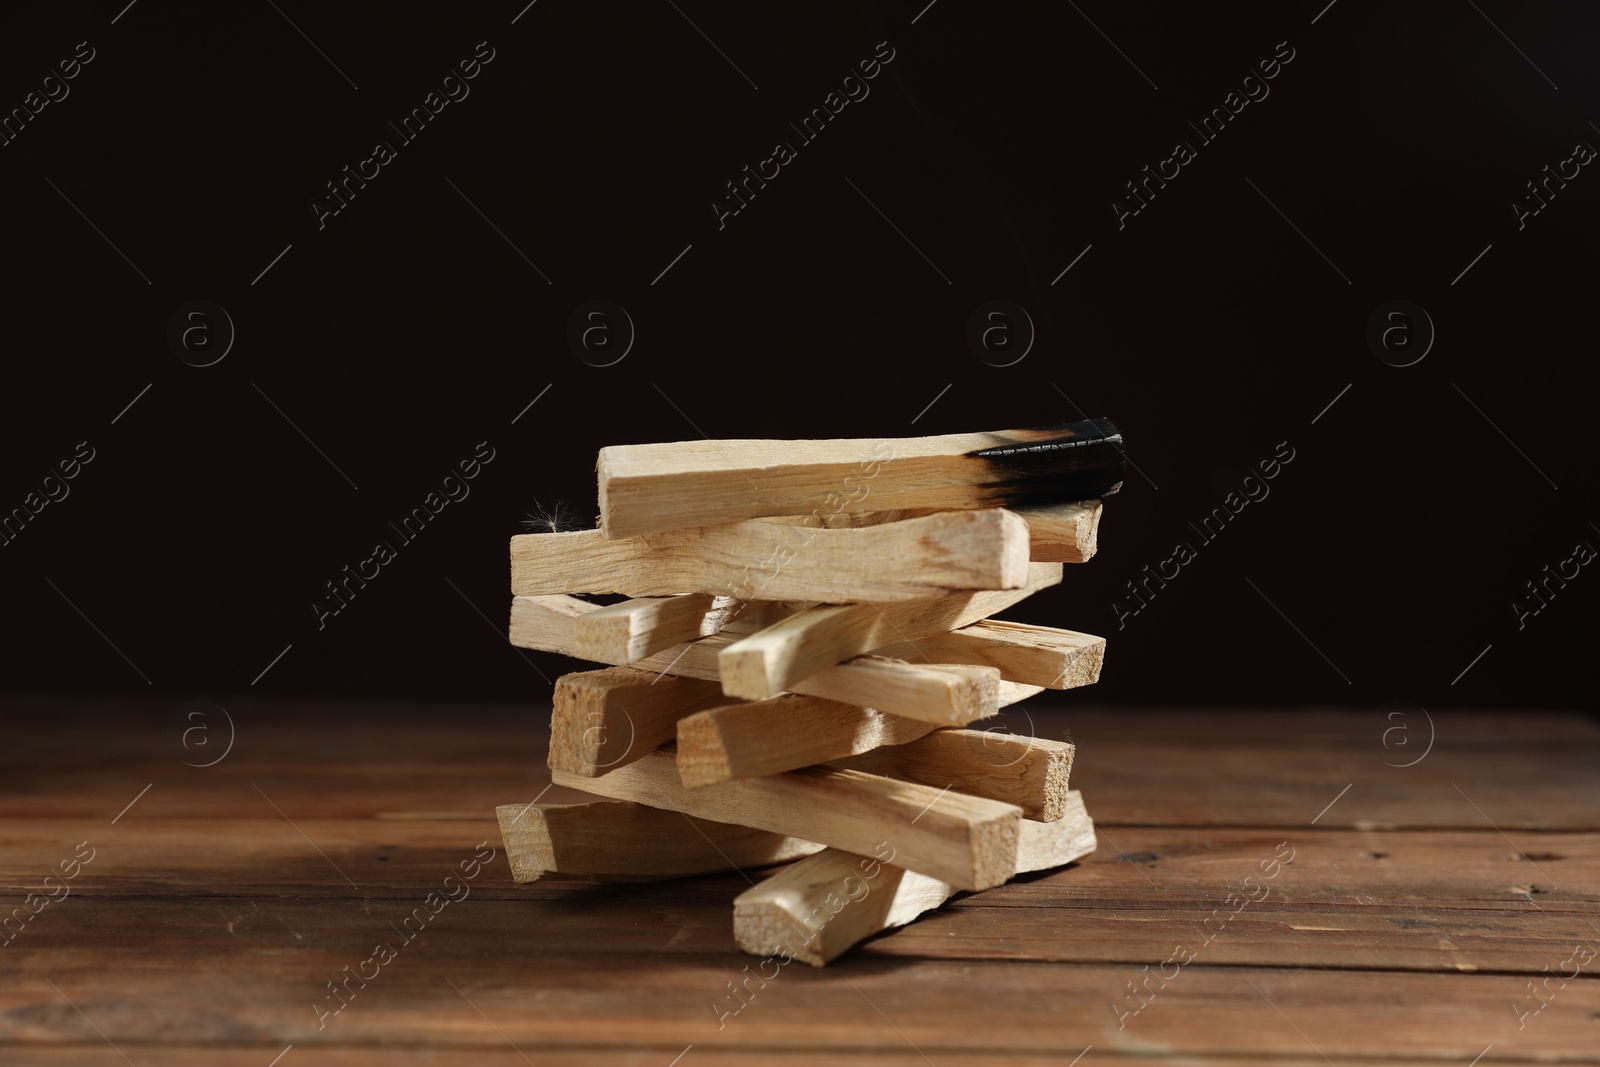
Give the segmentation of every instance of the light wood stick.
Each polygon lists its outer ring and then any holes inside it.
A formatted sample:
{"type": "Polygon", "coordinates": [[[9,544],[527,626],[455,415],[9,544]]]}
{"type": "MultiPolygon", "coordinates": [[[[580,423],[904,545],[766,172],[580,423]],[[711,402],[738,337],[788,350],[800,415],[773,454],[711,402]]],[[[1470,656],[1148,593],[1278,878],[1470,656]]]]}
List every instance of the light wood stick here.
{"type": "Polygon", "coordinates": [[[694,592],[753,600],[884,601],[936,597],[963,590],[1018,588],[1026,582],[1030,531],[1023,518],[1001,509],[941,513],[868,528],[822,529],[781,522],[753,520],[721,526],[672,530],[648,536],[607,540],[599,530],[513,536],[510,541],[512,593],[526,595],[561,593],[619,593],[640,598],[694,592]]]}
{"type": "Polygon", "coordinates": [[[704,708],[727,704],[717,682],[659,675],[628,667],[617,667],[563,675],[555,682],[548,765],[589,778],[643,756],[674,737],[677,720],[704,708]]]}
{"type": "MultiPolygon", "coordinates": [[[[997,668],[948,665],[913,665],[895,660],[861,656],[820,671],[794,683],[795,691],[946,725],[960,725],[995,713],[1001,683],[997,668]]],[[[576,619],[597,606],[569,596],[513,597],[509,630],[511,645],[576,656],[576,619]]],[[[718,653],[739,638],[726,631],[655,655],[634,664],[638,669],[701,679],[720,679],[718,653]]]]}
{"type": "Polygon", "coordinates": [[[597,466],[601,525],[607,538],[630,537],[689,526],[716,525],[765,516],[918,508],[959,509],[1032,505],[1098,498],[1121,487],[1124,465],[1121,435],[1107,419],[1097,419],[1055,427],[897,439],[696,441],[606,447],[600,450],[597,466]]]}
{"type": "MultiPolygon", "coordinates": [[[[819,968],[868,936],[906,924],[927,911],[937,908],[958,891],[951,884],[883,862],[882,853],[869,857],[830,848],[789,866],[741,894],[734,902],[734,933],[741,950],[756,956],[776,955],[801,960],[819,968]]],[[[1096,846],[1095,830],[1076,790],[1068,796],[1068,811],[1061,820],[1045,823],[1023,820],[1016,873],[1051,869],[1088,855],[1096,846]]]]}
{"type": "Polygon", "coordinates": [[[699,818],[745,825],[857,852],[871,852],[883,844],[895,850],[896,862],[965,889],[987,888],[1008,879],[1014,870],[1021,812],[1016,806],[855,771],[816,767],[689,790],[682,786],[671,751],[660,750],[592,780],[552,770],[553,782],[604,796],[677,810],[699,818]]]}
{"type": "MultiPolygon", "coordinates": [[[[709,708],[677,720],[676,763],[685,788],[697,788],[721,782],[781,772],[865,753],[882,746],[903,746],[940,729],[937,724],[818,698],[787,694],[761,701],[709,708]]],[[[990,763],[1011,761],[1016,753],[991,745],[982,752],[990,763]]],[[[912,774],[898,774],[861,767],[866,770],[941,786],[912,774]]],[[[1022,700],[1030,687],[1016,686],[1002,695],[1022,700]]],[[[1008,798],[966,789],[969,793],[1018,803],[1008,798]]]]}
{"type": "Polygon", "coordinates": [[[911,781],[1017,805],[1028,819],[1053,822],[1064,816],[1074,746],[1069,743],[992,731],[940,729],[904,743],[867,750],[851,756],[828,761],[833,765],[911,781]]]}
{"type": "Polygon", "coordinates": [[[823,846],[808,841],[744,827],[686,817],[674,812],[621,801],[598,800],[574,805],[513,804],[497,806],[496,813],[514,881],[525,883],[545,877],[599,881],[647,881],[776,864],[812,854],[823,846]]]}
{"type": "Polygon", "coordinates": [[[1104,656],[1106,639],[1073,631],[1000,620],[988,619],[949,633],[942,633],[879,649],[877,654],[915,662],[958,663],[998,667],[1003,679],[1057,689],[1066,689],[1088,685],[1098,681],[1104,656]]]}
{"type": "Polygon", "coordinates": [[[1062,564],[1029,564],[1028,584],[1022,589],[965,593],[939,598],[879,604],[820,605],[797,613],[720,651],[718,659],[724,693],[747,699],[763,699],[784,691],[818,670],[899,641],[914,642],[923,637],[972,624],[1017,603],[1039,589],[1061,582],[1062,564]]]}
{"type": "MultiPolygon", "coordinates": [[[[1102,509],[1101,501],[1093,500],[1009,509],[1029,523],[1030,560],[1037,562],[1085,563],[1097,551],[1097,531],[1102,509]]],[[[845,512],[771,518],[767,521],[781,521],[831,529],[873,526],[939,513],[934,509],[899,509],[889,511],[845,512]]]]}
{"type": "Polygon", "coordinates": [[[683,595],[634,599],[602,607],[577,617],[575,629],[577,657],[601,662],[624,664],[643,659],[656,652],[718,632],[731,620],[743,614],[750,602],[698,593],[687,593],[683,595]]]}
{"type": "Polygon", "coordinates": [[[1097,550],[1098,526],[1103,508],[1100,500],[1071,502],[1018,509],[1018,513],[1027,521],[1030,535],[1030,558],[1035,561],[1048,562],[1081,563],[1091,558],[1097,550]]]}

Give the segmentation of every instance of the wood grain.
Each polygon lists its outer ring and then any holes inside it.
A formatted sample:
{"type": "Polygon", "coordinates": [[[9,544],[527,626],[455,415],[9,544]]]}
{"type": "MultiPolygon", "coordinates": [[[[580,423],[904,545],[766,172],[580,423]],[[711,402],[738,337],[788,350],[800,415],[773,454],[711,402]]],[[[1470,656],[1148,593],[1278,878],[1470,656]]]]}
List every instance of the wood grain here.
{"type": "Polygon", "coordinates": [[[577,657],[606,663],[627,664],[643,659],[656,652],[716,633],[754,607],[751,602],[696,593],[686,593],[675,596],[643,597],[601,607],[575,618],[575,653],[577,657]]]}
{"type": "Polygon", "coordinates": [[[1062,818],[1067,809],[1069,777],[1075,750],[1069,743],[992,731],[941,729],[907,742],[869,750],[830,762],[836,765],[1018,805],[1028,819],[1050,821],[1062,818]]]}
{"type": "MultiPolygon", "coordinates": [[[[1097,531],[1103,506],[1100,500],[1092,500],[1007,509],[1023,518],[1029,526],[1030,560],[1037,562],[1087,562],[1097,551],[1097,531]]],[[[937,509],[914,508],[882,511],[819,513],[769,518],[763,521],[796,524],[826,529],[846,529],[880,525],[940,513],[937,509]]]]}
{"type": "Polygon", "coordinates": [[[823,847],[811,842],[734,825],[708,821],[628,802],[610,800],[571,805],[509,804],[495,809],[512,877],[521,884],[551,876],[599,881],[645,881],[781,863],[813,854],[823,847]]]}
{"type": "Polygon", "coordinates": [[[951,632],[937,633],[877,650],[877,654],[915,662],[956,663],[998,667],[1003,679],[1055,689],[1075,688],[1092,684],[1099,679],[1106,646],[1105,638],[1068,630],[992,619],[987,619],[951,632]]]}
{"type": "MultiPolygon", "coordinates": [[[[936,724],[817,698],[787,694],[765,700],[708,708],[676,721],[676,762],[684,787],[696,788],[720,782],[781,772],[860,754],[885,745],[900,746],[939,729],[936,724]]],[[[1007,683],[1002,693],[1002,705],[1029,696],[1028,688],[1007,683]]],[[[898,775],[928,784],[923,777],[898,775]]]]}
{"type": "MultiPolygon", "coordinates": [[[[0,882],[7,914],[82,840],[99,850],[71,889],[0,950],[0,1059],[34,1067],[219,1064],[277,1065],[472,1064],[730,1064],[1065,1064],[1093,1045],[1078,1063],[1354,1066],[1481,1063],[1600,1063],[1593,1036],[1600,995],[1589,968],[1562,987],[1554,976],[1578,943],[1597,948],[1600,892],[1600,730],[1591,716],[1512,709],[1429,708],[1435,743],[1415,766],[1429,723],[1412,714],[1410,750],[1384,747],[1387,710],[1069,707],[1044,695],[1026,704],[1040,736],[1072,736],[1082,757],[1072,771],[1099,822],[1099,849],[1070,868],[955,897],[914,923],[869,940],[822,972],[788,965],[763,985],[761,961],[737,954],[728,908],[749,883],[736,871],[648,884],[515,883],[500,857],[323,1030],[309,1004],[486,840],[497,845],[493,808],[543,791],[546,703],[477,704],[271,698],[251,693],[223,700],[239,730],[231,755],[211,768],[188,767],[172,698],[8,699],[7,745],[0,747],[0,882]],[[1296,850],[1261,899],[1234,913],[1227,898],[1285,842],[1296,850]],[[1118,998],[1148,979],[1148,1005],[1119,1029],[1118,998]],[[1152,977],[1182,943],[1198,955],[1162,986],[1152,977]],[[1549,1003],[1521,1027],[1514,1006],[1531,1007],[1530,980],[1549,1003]]],[[[555,786],[538,803],[583,802],[583,794],[555,786]]]]}
{"type": "Polygon", "coordinates": [[[1028,524],[1030,533],[1030,559],[1037,562],[1083,563],[1093,557],[1097,550],[1098,529],[1104,504],[1100,500],[1069,502],[1017,509],[1028,524]]]}
{"type": "Polygon", "coordinates": [[[601,526],[608,538],[630,537],[689,526],[717,525],[761,517],[915,508],[958,509],[1031,505],[1097,498],[1121,486],[1124,464],[1120,435],[1106,419],[1045,428],[892,439],[801,440],[706,440],[606,447],[600,450],[597,465],[601,526]]]}
{"type": "Polygon", "coordinates": [[[822,605],[800,611],[719,651],[719,672],[726,695],[758,700],[778,694],[817,671],[898,641],[910,641],[972,624],[1016,604],[1034,592],[1061,582],[1062,564],[1029,564],[1027,584],[1019,589],[958,594],[945,597],[880,604],[822,605]]]}
{"type": "Polygon", "coordinates": [[[616,667],[601,670],[565,674],[556,681],[550,725],[549,766],[577,775],[591,778],[646,754],[674,737],[676,724],[682,717],[727,702],[716,682],[654,674],[628,667],[616,667]]]}
{"type": "MultiPolygon", "coordinates": [[[[955,665],[910,664],[881,657],[858,657],[823,669],[793,683],[795,691],[943,724],[963,724],[994,713],[998,705],[1000,676],[996,668],[955,665]]],[[[509,636],[513,646],[576,655],[575,621],[598,606],[569,596],[513,597],[509,636]]],[[[719,633],[651,656],[634,664],[638,669],[700,679],[720,679],[719,653],[742,638],[732,633],[719,633]]]]}
{"type": "Polygon", "coordinates": [[[900,864],[967,889],[987,888],[1009,879],[1015,864],[1021,809],[1008,804],[951,793],[855,771],[812,768],[692,789],[682,786],[671,751],[662,750],[591,780],[552,771],[553,781],[603,796],[671,809],[712,821],[731,822],[858,852],[874,852],[881,844],[894,850],[900,864]]]}
{"type": "Polygon", "coordinates": [[[509,540],[513,594],[618,593],[634,597],[652,597],[691,592],[751,600],[886,601],[934,597],[965,590],[1018,588],[1025,582],[1030,551],[1030,527],[1021,516],[999,509],[937,513],[864,528],[830,529],[763,520],[672,530],[647,536],[607,540],[600,530],[514,536],[509,540]]]}
{"type": "MultiPolygon", "coordinates": [[[[831,848],[805,858],[740,894],[734,901],[733,934],[743,952],[759,956],[780,955],[820,967],[871,935],[904,925],[946,902],[958,890],[945,882],[891,865],[892,856],[866,857],[831,848]]],[[[1095,830],[1078,793],[1072,792],[1062,799],[1062,817],[1050,823],[1022,820],[1016,874],[1063,866],[1095,851],[1095,830]]]]}

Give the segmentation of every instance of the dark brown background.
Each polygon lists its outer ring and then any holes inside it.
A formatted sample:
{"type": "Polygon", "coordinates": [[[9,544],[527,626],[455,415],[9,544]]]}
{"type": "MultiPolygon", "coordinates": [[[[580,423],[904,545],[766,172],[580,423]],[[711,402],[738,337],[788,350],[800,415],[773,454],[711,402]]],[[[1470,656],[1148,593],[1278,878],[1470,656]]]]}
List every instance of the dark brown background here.
{"type": "Polygon", "coordinates": [[[1111,637],[1099,702],[1587,706],[1597,584],[1587,569],[1519,633],[1510,601],[1580,541],[1600,545],[1590,472],[1597,179],[1586,169],[1519,233],[1510,200],[1595,131],[1597,13],[1581,3],[1294,4],[982,5],[958,1],[844,6],[565,2],[451,6],[235,4],[9,3],[0,14],[0,108],[16,107],[39,77],[86,39],[98,55],[0,156],[8,352],[0,509],[18,505],[54,462],[88,439],[97,459],[0,554],[7,609],[6,691],[227,697],[251,686],[264,695],[543,697],[549,688],[503,640],[507,538],[536,503],[593,515],[593,455],[602,444],[710,436],[881,436],[1034,425],[1101,413],[1118,420],[1138,469],[1106,511],[1100,556],[1012,615],[1111,637]],[[884,39],[897,56],[830,128],[719,233],[708,201],[884,39]],[[318,631],[310,601],[482,439],[497,458],[349,607],[318,631]],[[1120,233],[1108,202],[1282,40],[1296,56],[1221,136],[1120,233]],[[497,57],[348,207],[319,231],[308,203],[481,40],[497,57]],[[1297,459],[1120,632],[1110,602],[1285,440],[1297,459]],[[991,298],[1025,306],[1039,331],[1029,356],[1008,369],[986,366],[965,343],[968,314],[991,298]],[[230,355],[209,369],[186,366],[164,339],[174,309],[196,298],[226,307],[238,331],[230,355]],[[624,362],[596,369],[567,348],[567,317],[590,298],[625,306],[639,336],[624,362]],[[1422,363],[1389,367],[1365,343],[1368,315],[1394,298],[1425,306],[1439,337],[1422,363]]]}

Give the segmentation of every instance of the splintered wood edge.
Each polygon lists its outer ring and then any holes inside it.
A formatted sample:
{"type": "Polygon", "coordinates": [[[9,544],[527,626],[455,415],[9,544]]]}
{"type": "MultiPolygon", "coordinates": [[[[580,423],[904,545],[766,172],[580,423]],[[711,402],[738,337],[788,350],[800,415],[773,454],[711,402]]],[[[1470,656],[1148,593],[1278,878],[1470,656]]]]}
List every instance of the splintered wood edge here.
{"type": "Polygon", "coordinates": [[[505,853],[514,881],[525,884],[536,881],[556,867],[543,811],[532,804],[497,805],[495,811],[504,846],[505,853]]]}
{"type": "Polygon", "coordinates": [[[958,891],[943,881],[848,852],[829,848],[791,866],[736,897],[733,923],[736,942],[744,953],[761,956],[781,956],[821,967],[863,939],[881,931],[906,924],[923,913],[939,906],[958,891]]]}
{"type": "Polygon", "coordinates": [[[1098,530],[1103,508],[1102,501],[1094,500],[1013,509],[1028,522],[1030,533],[1030,557],[1035,562],[1083,563],[1093,557],[1097,550],[1098,530]]]}

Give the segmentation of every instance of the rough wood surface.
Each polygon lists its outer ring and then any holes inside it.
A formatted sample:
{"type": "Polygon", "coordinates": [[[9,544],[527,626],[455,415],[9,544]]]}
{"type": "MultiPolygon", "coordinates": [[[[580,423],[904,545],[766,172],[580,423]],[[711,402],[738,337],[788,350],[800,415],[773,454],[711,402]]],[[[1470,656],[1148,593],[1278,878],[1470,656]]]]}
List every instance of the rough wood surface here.
{"type": "Polygon", "coordinates": [[[514,880],[524,884],[547,876],[598,881],[634,881],[655,880],[781,863],[813,854],[823,847],[811,842],[739,826],[708,821],[628,802],[607,800],[571,805],[514,804],[498,806],[496,814],[507,860],[514,880]]]}
{"type": "Polygon", "coordinates": [[[608,538],[630,537],[690,526],[717,525],[761,517],[919,508],[952,509],[1038,505],[1066,499],[1095,499],[1121,486],[1124,463],[1120,436],[1108,420],[1100,419],[1054,427],[893,439],[793,440],[706,440],[603,447],[597,465],[601,526],[608,538]]]}
{"type": "Polygon", "coordinates": [[[628,667],[614,667],[601,670],[565,674],[556,680],[550,724],[549,766],[589,778],[643,756],[674,737],[677,721],[702,709],[727,703],[716,682],[654,674],[628,667]]]}
{"type": "Polygon", "coordinates": [[[731,621],[757,609],[757,603],[696,593],[686,593],[682,595],[638,598],[602,607],[575,617],[575,654],[580,658],[616,664],[633,663],[661,650],[719,632],[731,621]]]}
{"type": "MultiPolygon", "coordinates": [[[[676,760],[684,786],[691,788],[794,769],[864,753],[883,745],[901,746],[939,728],[937,724],[822,699],[788,694],[760,701],[709,708],[677,721],[676,760]]],[[[1005,683],[1002,689],[1002,706],[1032,695],[1028,687],[1005,683]]],[[[914,774],[898,776],[924,782],[914,774]]]]}
{"type": "MultiPolygon", "coordinates": [[[[892,865],[893,855],[866,857],[830,848],[808,857],[771,876],[735,898],[733,921],[735,939],[744,952],[759,956],[780,955],[820,967],[871,935],[905,924],[948,901],[958,890],[945,882],[892,865]]],[[[1052,822],[1022,821],[1016,873],[1039,871],[1063,866],[1095,851],[1095,829],[1079,794],[1074,791],[1062,799],[1062,817],[1052,822]]]]}
{"type": "Polygon", "coordinates": [[[937,633],[877,650],[876,654],[920,662],[984,665],[999,668],[1003,679],[1055,689],[1066,689],[1090,685],[1099,680],[1107,640],[1093,635],[1037,625],[987,619],[951,632],[937,633]]]}
{"type": "Polygon", "coordinates": [[[599,530],[513,536],[509,541],[513,594],[618,593],[637,598],[692,592],[752,600],[883,601],[935,597],[958,591],[1015,588],[1025,583],[1030,551],[1030,526],[1021,516],[999,509],[947,512],[860,528],[824,529],[782,522],[752,520],[720,526],[692,527],[647,536],[607,540],[599,530]]]}
{"type": "Polygon", "coordinates": [[[1071,502],[1017,509],[1028,524],[1030,533],[1030,557],[1033,561],[1046,562],[1082,563],[1090,559],[1097,550],[1098,528],[1103,508],[1101,500],[1083,502],[1071,502]]]}
{"type": "Polygon", "coordinates": [[[957,594],[945,597],[880,604],[820,605],[796,613],[721,650],[718,659],[724,693],[747,699],[762,699],[792,688],[794,684],[819,670],[900,641],[914,642],[922,637],[969,625],[1022,601],[1032,593],[1062,581],[1062,564],[1029,564],[1027,584],[1019,589],[957,594]]]}
{"type": "MultiPolygon", "coordinates": [[[[481,844],[499,845],[493,808],[543,792],[547,704],[276,699],[253,693],[222,700],[239,730],[231,754],[211,768],[188,767],[172,698],[9,699],[0,774],[0,914],[9,914],[83,840],[98,850],[64,899],[46,906],[0,952],[0,1061],[25,1067],[229,1066],[282,1067],[662,1065],[839,1063],[859,1067],[1034,1065],[1096,1064],[1308,1067],[1460,1064],[1488,1064],[1600,1063],[1593,1032],[1600,1005],[1593,961],[1562,986],[1575,946],[1600,947],[1600,727],[1592,716],[1518,709],[1432,709],[1392,721],[1387,708],[1099,708],[1045,694],[1004,717],[1080,747],[1072,778],[1091,800],[1100,847],[1073,867],[954,897],[916,922],[864,943],[825,969],[769,965],[738,953],[729,919],[732,900],[751,885],[739,871],[648,884],[514,883],[502,853],[365,989],[320,1030],[312,1006],[481,844]],[[1267,884],[1271,894],[1236,911],[1243,880],[1286,844],[1296,853],[1267,884]],[[1197,955],[1162,987],[1155,977],[1180,944],[1197,955]],[[1133,982],[1149,1004],[1118,1027],[1133,982]]],[[[584,794],[554,786],[538,802],[583,803],[584,794]]]]}
{"type": "MultiPolygon", "coordinates": [[[[1098,525],[1103,506],[1099,499],[1010,509],[1029,524],[1030,560],[1037,562],[1085,562],[1096,553],[1098,525]]],[[[841,512],[835,514],[794,516],[768,520],[787,522],[832,529],[871,526],[939,513],[933,509],[901,509],[889,511],[841,512]]]]}
{"type": "MultiPolygon", "coordinates": [[[[999,701],[1000,675],[996,668],[957,665],[913,664],[881,657],[862,656],[823,669],[793,683],[794,691],[943,724],[963,724],[994,713],[999,701]]],[[[576,620],[598,606],[569,596],[513,597],[509,631],[512,645],[576,656],[576,620]]],[[[702,679],[720,679],[719,653],[741,638],[732,632],[723,632],[674,648],[669,648],[634,664],[639,670],[702,679]]]]}
{"type": "Polygon", "coordinates": [[[883,844],[895,850],[899,864],[967,889],[987,888],[1007,880],[1015,866],[1020,809],[1015,806],[859,772],[816,767],[759,778],[739,780],[690,790],[682,786],[671,751],[662,750],[596,778],[585,779],[552,770],[553,781],[600,795],[675,810],[712,821],[729,822],[813,840],[832,847],[871,853],[883,844]]]}
{"type": "Polygon", "coordinates": [[[1069,776],[1075,751],[1070,743],[1010,734],[999,731],[941,729],[905,743],[863,751],[847,758],[830,760],[835,765],[906,780],[1018,805],[1028,819],[1048,821],[1060,819],[1067,809],[1069,776]]]}

